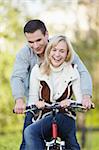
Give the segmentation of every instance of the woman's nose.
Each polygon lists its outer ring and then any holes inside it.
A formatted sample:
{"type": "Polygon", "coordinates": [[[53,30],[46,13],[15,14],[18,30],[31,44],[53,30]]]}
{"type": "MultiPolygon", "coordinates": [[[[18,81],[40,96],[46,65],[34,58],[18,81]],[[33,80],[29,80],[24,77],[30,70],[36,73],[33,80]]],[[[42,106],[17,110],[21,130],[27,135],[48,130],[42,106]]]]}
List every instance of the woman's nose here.
{"type": "Polygon", "coordinates": [[[55,55],[58,57],[59,55],[60,57],[59,51],[56,51],[55,55]]]}

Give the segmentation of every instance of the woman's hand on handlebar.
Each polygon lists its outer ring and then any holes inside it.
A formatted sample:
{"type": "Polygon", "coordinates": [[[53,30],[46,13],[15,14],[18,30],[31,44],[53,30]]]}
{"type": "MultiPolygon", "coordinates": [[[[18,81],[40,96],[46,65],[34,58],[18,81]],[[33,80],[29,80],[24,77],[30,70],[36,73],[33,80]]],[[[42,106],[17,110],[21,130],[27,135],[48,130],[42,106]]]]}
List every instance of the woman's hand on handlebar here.
{"type": "Polygon", "coordinates": [[[35,104],[38,109],[46,107],[45,106],[45,104],[44,99],[43,101],[39,101],[35,103],[35,104]]]}
{"type": "Polygon", "coordinates": [[[69,106],[71,102],[69,99],[65,99],[63,100],[59,103],[61,107],[64,107],[65,108],[69,106]]]}

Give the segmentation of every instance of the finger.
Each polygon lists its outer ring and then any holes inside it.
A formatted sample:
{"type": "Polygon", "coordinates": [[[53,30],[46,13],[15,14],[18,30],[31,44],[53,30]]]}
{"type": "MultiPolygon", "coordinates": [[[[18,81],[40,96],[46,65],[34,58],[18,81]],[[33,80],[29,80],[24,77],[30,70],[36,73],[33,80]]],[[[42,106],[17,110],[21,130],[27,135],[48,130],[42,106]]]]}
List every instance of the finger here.
{"type": "Polygon", "coordinates": [[[16,108],[15,111],[16,114],[21,114],[25,111],[21,108],[16,108]]]}

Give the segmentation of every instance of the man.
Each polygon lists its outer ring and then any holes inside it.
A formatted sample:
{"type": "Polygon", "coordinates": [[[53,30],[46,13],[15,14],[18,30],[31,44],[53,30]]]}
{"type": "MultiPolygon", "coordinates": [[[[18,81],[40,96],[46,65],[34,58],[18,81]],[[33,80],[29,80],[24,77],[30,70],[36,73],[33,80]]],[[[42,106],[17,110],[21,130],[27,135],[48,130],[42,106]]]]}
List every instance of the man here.
{"type": "MultiPolygon", "coordinates": [[[[15,101],[15,109],[14,107],[15,113],[20,114],[24,112],[25,108],[28,103],[29,89],[29,78],[31,71],[31,70],[36,63],[40,64],[43,61],[44,57],[44,52],[48,43],[49,36],[45,25],[42,21],[38,20],[30,20],[29,23],[28,21],[24,27],[24,33],[28,43],[25,47],[20,50],[16,57],[14,68],[11,79],[12,94],[13,94],[15,101]],[[24,98],[26,98],[26,102],[25,103],[24,98]]],[[[80,73],[81,83],[81,87],[83,95],[83,106],[84,106],[89,109],[91,106],[92,87],[92,83],[90,75],[84,65],[81,61],[77,54],[75,53],[74,59],[72,63],[75,64],[77,64],[79,73],[80,73]]],[[[28,125],[32,123],[32,114],[30,113],[28,113],[25,118],[24,126],[23,131],[28,125]]],[[[24,150],[25,146],[24,135],[23,136],[23,140],[21,145],[20,150],[24,150]]]]}

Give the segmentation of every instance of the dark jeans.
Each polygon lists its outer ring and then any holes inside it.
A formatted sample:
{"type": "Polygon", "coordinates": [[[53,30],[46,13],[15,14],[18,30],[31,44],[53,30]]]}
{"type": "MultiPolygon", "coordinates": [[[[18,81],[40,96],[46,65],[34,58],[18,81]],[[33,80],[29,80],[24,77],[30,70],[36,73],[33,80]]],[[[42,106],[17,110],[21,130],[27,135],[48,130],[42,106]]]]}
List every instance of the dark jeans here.
{"type": "Polygon", "coordinates": [[[22,137],[22,142],[20,146],[20,150],[25,150],[25,145],[24,132],[25,128],[32,123],[32,119],[33,115],[31,112],[27,112],[25,116],[24,124],[23,128],[22,137]]]}
{"type": "MultiPolygon", "coordinates": [[[[48,140],[50,136],[51,138],[51,129],[52,115],[48,116],[34,123],[33,123],[26,128],[24,132],[24,133],[26,144],[25,150],[44,150],[45,148],[45,143],[44,141],[45,139],[48,140]]],[[[66,115],[59,113],[56,116],[56,118],[58,126],[59,132],[61,136],[62,140],[66,141],[66,143],[68,138],[68,142],[70,150],[80,150],[80,148],[76,138],[76,131],[75,120],[66,115]]]]}

